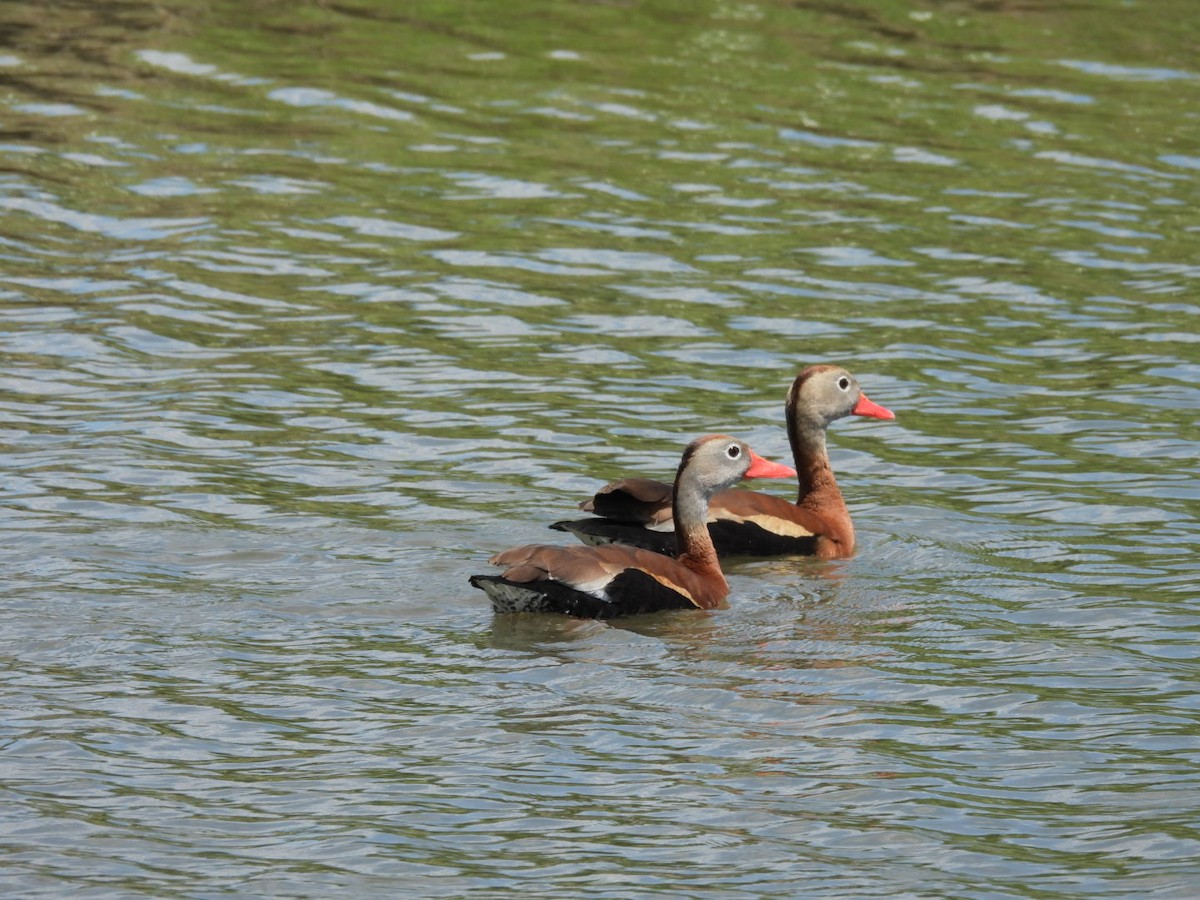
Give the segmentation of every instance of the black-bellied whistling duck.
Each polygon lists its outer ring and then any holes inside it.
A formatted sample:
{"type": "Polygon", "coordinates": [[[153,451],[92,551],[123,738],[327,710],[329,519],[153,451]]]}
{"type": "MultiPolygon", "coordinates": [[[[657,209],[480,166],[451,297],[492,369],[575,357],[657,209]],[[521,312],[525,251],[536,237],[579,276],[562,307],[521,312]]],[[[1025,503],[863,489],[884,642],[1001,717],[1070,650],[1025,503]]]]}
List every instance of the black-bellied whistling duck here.
{"type": "MultiPolygon", "coordinates": [[[[826,429],[831,422],[851,414],[893,420],[894,413],[868,399],[851,373],[837,366],[817,365],[805,368],[793,382],[785,404],[788,431],[799,482],[799,494],[795,505],[777,496],[742,490],[726,490],[715,495],[709,505],[708,526],[718,555],[812,555],[828,559],[852,556],[855,548],[855,532],[826,451],[826,429]]],[[[598,546],[616,542],[667,554],[674,553],[671,486],[646,478],[627,478],[607,484],[591,499],[581,504],[581,509],[601,517],[555,523],[550,527],[576,534],[584,543],[598,546]]]]}
{"type": "Polygon", "coordinates": [[[689,608],[711,609],[722,605],[729,591],[705,522],[710,497],[745,478],[794,476],[795,469],[760,458],[744,442],[724,435],[712,435],[694,440],[684,452],[673,487],[673,504],[676,514],[677,557],[623,545],[579,546],[524,545],[495,554],[489,562],[506,568],[502,575],[475,575],[469,582],[487,593],[496,612],[557,612],[579,617],[602,618],[668,609],[689,608]]]}

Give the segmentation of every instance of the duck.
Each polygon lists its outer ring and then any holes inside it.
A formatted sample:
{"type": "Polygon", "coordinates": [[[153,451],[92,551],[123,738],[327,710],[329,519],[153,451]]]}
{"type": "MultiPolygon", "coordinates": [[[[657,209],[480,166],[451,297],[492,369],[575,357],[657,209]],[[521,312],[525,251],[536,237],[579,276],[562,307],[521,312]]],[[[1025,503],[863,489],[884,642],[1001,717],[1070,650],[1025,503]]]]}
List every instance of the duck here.
{"type": "MultiPolygon", "coordinates": [[[[798,496],[795,504],[774,495],[743,490],[725,490],[714,495],[708,507],[708,528],[719,557],[805,555],[826,559],[848,558],[855,553],[856,539],[853,524],[829,460],[826,445],[827,426],[851,414],[892,421],[894,412],[868,399],[854,376],[840,365],[809,365],[794,378],[785,402],[787,429],[798,477],[798,496]]],[[[596,517],[553,523],[550,528],[571,533],[586,544],[596,546],[619,543],[670,555],[675,549],[671,486],[651,478],[630,477],[608,483],[579,507],[596,517]]]]}
{"type": "Polygon", "coordinates": [[[496,613],[551,612],[582,618],[602,619],[672,609],[714,610],[725,604],[729,590],[706,524],[707,508],[712,496],[745,478],[789,478],[797,475],[795,468],[763,459],[741,440],[721,433],[694,439],[684,450],[671,491],[672,508],[675,512],[674,556],[611,542],[597,546],[531,544],[508,549],[492,556],[489,563],[504,568],[501,575],[472,575],[468,582],[487,594],[496,613]]]}

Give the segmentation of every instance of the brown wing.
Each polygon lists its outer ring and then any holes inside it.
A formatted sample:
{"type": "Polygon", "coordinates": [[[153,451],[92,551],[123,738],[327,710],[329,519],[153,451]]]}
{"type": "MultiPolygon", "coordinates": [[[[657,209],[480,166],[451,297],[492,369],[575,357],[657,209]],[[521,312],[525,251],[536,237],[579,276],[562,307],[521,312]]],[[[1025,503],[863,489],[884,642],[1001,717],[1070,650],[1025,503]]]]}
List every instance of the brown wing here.
{"type": "MultiPolygon", "coordinates": [[[[822,558],[839,558],[852,555],[855,545],[853,527],[839,492],[822,510],[821,498],[813,493],[800,506],[774,495],[734,488],[715,495],[710,502],[707,519],[714,543],[721,555],[815,555],[822,558]]],[[[593,520],[602,540],[616,540],[674,555],[674,543],[663,539],[673,532],[670,486],[650,479],[628,478],[608,484],[580,507],[603,518],[630,526],[617,534],[610,534],[600,520],[593,520]]],[[[558,523],[580,535],[585,542],[595,543],[578,529],[568,527],[579,523],[558,523]]]]}
{"type": "MultiPolygon", "coordinates": [[[[816,516],[788,501],[773,495],[738,489],[731,489],[717,494],[710,500],[708,521],[729,520],[735,522],[750,522],[774,534],[787,537],[807,537],[820,533],[821,524],[816,516]]],[[[627,478],[605,485],[591,500],[581,504],[581,509],[603,517],[626,522],[634,522],[659,530],[670,530],[672,487],[662,482],[640,478],[627,478]]]]}
{"type": "Polygon", "coordinates": [[[753,523],[773,534],[789,537],[807,537],[822,533],[822,523],[810,511],[782,498],[773,495],[743,490],[728,490],[714,495],[709,506],[709,521],[722,520],[753,523]]]}
{"type": "Polygon", "coordinates": [[[698,608],[709,609],[719,606],[729,592],[723,578],[705,578],[669,557],[639,548],[613,544],[598,547],[580,546],[526,545],[504,551],[490,558],[492,564],[505,567],[503,577],[511,581],[524,582],[548,580],[560,582],[580,591],[602,597],[622,574],[632,569],[646,574],[658,584],[680,595],[698,608]]]}
{"type": "Polygon", "coordinates": [[[580,504],[581,509],[603,517],[629,522],[636,522],[649,527],[671,525],[672,485],[659,481],[643,478],[626,478],[606,484],[591,499],[580,504]]]}

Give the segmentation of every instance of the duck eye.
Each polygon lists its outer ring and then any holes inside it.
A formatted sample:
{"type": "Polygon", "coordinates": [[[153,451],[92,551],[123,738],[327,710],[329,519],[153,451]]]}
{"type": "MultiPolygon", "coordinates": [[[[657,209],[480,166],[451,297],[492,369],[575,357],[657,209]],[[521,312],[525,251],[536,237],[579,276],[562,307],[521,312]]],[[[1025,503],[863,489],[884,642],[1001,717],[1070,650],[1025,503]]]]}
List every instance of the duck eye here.
{"type": "Polygon", "coordinates": [[[839,379],[837,383],[839,388],[844,391],[848,389],[850,385],[850,380],[844,376],[839,379]]]}
{"type": "Polygon", "coordinates": [[[734,444],[728,446],[726,451],[727,455],[730,459],[737,459],[741,454],[741,450],[739,446],[734,444]]]}

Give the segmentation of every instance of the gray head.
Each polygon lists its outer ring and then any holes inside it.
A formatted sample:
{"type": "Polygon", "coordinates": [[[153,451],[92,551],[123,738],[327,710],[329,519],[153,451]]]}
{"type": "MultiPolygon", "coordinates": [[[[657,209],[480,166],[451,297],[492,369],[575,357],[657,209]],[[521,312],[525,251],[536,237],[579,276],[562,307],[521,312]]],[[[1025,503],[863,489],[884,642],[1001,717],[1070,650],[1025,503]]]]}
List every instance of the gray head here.
{"type": "Polygon", "coordinates": [[[823,447],[825,428],[834,421],[853,414],[883,419],[895,419],[894,413],[871,401],[863,393],[855,377],[843,368],[831,365],[814,365],[806,368],[796,377],[787,395],[786,410],[789,433],[795,450],[797,440],[804,445],[816,444],[823,447]]]}
{"type": "Polygon", "coordinates": [[[676,477],[676,496],[682,491],[708,499],[714,494],[731,487],[744,478],[788,478],[797,476],[794,468],[769,461],[759,456],[743,441],[726,435],[716,434],[698,438],[690,443],[684,452],[676,477]]]}

